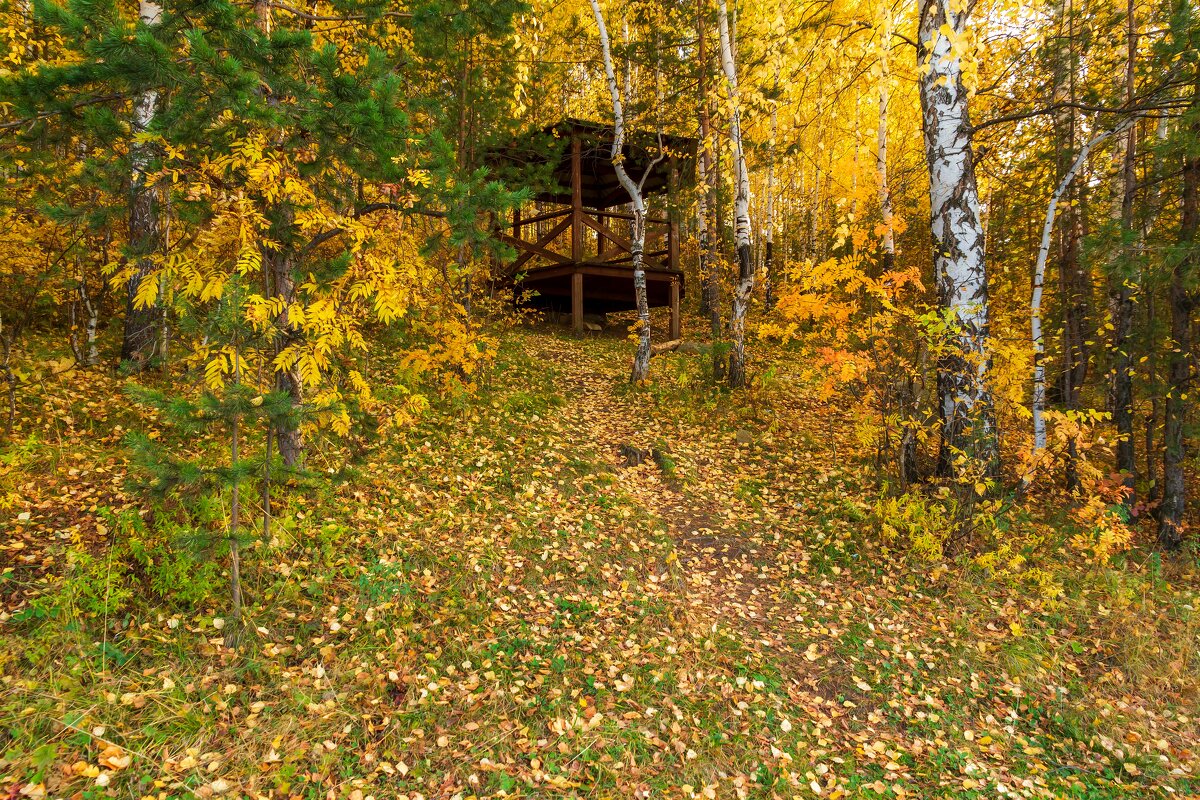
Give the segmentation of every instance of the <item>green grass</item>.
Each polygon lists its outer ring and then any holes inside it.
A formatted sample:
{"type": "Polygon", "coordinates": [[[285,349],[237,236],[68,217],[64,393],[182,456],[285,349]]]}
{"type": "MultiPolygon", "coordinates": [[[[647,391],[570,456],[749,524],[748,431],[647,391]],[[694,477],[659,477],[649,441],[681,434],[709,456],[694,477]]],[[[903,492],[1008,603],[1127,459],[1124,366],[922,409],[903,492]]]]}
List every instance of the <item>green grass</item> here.
{"type": "MultiPolygon", "coordinates": [[[[473,397],[441,397],[410,430],[359,448],[322,439],[322,460],[352,467],[297,482],[276,495],[271,538],[262,538],[252,497],[243,560],[248,626],[237,650],[227,648],[225,499],[149,502],[134,494],[110,494],[108,504],[69,500],[75,533],[60,537],[42,516],[4,529],[28,537],[38,559],[0,572],[6,615],[0,633],[0,788],[42,784],[48,796],[191,797],[224,780],[233,796],[429,797],[703,796],[810,797],[814,781],[824,796],[995,797],[997,783],[1031,782],[1044,797],[1139,797],[1194,786],[1169,768],[1195,764],[1177,753],[1194,725],[1178,721],[1193,685],[1169,675],[1195,630],[1194,604],[1166,576],[1130,566],[1071,576],[1055,604],[1026,604],[1025,588],[952,563],[942,569],[889,555],[873,538],[865,467],[834,455],[810,389],[790,363],[754,391],[753,404],[704,383],[704,356],[655,359],[656,382],[639,390],[624,387],[626,344],[513,331],[473,397]],[[689,519],[746,555],[726,570],[691,561],[675,515],[686,504],[689,519]],[[660,454],[659,463],[628,470],[619,465],[608,427],[660,454]],[[132,758],[100,787],[91,773],[111,744],[132,758]],[[584,406],[574,381],[598,380],[605,406],[584,406]],[[1119,627],[1153,607],[1153,632],[1138,638],[1119,627]],[[1118,758],[1103,742],[1139,735],[1118,758]],[[1141,692],[1144,710],[1119,706],[1129,692],[1141,692]],[[732,443],[739,428],[752,430],[753,449],[732,443]],[[1167,765],[1155,737],[1170,738],[1167,765]]],[[[46,387],[75,398],[65,405],[30,396],[53,413],[0,450],[4,498],[16,505],[32,480],[47,485],[47,500],[103,466],[104,486],[119,486],[126,458],[118,436],[78,443],[58,433],[62,414],[76,416],[119,394],[106,379],[46,387]]],[[[165,444],[220,458],[220,442],[177,438],[164,429],[165,444]]],[[[153,423],[121,399],[108,414],[129,429],[153,423]]]]}

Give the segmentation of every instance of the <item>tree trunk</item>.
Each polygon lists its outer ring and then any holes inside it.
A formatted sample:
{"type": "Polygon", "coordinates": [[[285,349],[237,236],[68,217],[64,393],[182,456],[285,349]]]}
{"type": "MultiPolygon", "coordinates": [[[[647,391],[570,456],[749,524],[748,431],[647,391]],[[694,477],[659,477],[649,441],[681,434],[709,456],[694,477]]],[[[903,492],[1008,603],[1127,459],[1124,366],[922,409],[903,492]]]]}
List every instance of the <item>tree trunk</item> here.
{"type": "Polygon", "coordinates": [[[85,272],[81,268],[80,282],[78,293],[82,307],[86,314],[85,330],[86,334],[86,354],[83,359],[84,365],[89,367],[96,366],[99,362],[97,346],[98,310],[92,299],[85,272]]]}
{"type": "Polygon", "coordinates": [[[714,223],[717,199],[713,171],[711,165],[711,152],[707,107],[705,103],[701,117],[701,152],[697,162],[699,182],[704,188],[699,197],[697,226],[698,230],[699,267],[703,282],[703,297],[704,313],[709,317],[712,346],[713,381],[723,380],[725,360],[720,348],[716,346],[722,337],[722,323],[720,309],[720,266],[716,250],[718,232],[714,223]]]}
{"type": "MultiPolygon", "coordinates": [[[[273,292],[272,296],[284,300],[284,307],[275,320],[275,354],[300,343],[303,338],[302,331],[290,320],[288,308],[296,298],[294,253],[291,230],[294,224],[294,209],[285,203],[269,209],[268,214],[274,224],[271,239],[279,245],[263,248],[263,267],[266,273],[265,282],[273,292]]],[[[285,466],[294,467],[301,463],[306,450],[298,417],[303,402],[304,386],[298,363],[294,361],[288,368],[275,370],[275,388],[289,395],[293,412],[290,418],[275,425],[279,456],[285,466]]],[[[262,35],[269,37],[273,29],[272,5],[268,0],[255,0],[254,9],[259,30],[262,35]]]]}
{"type": "MultiPolygon", "coordinates": [[[[625,126],[624,111],[611,53],[611,44],[601,9],[596,0],[590,1],[598,27],[606,76],[614,114],[614,138],[611,153],[613,167],[620,183],[629,195],[633,219],[630,232],[631,254],[636,304],[639,318],[639,340],[631,372],[630,381],[635,384],[648,379],[651,354],[651,340],[650,321],[643,259],[646,213],[641,187],[631,179],[624,167],[621,158],[623,151],[625,126]]],[[[654,168],[652,163],[643,178],[654,168]]]]}
{"type": "Polygon", "coordinates": [[[818,162],[814,162],[813,175],[812,204],[808,219],[808,251],[809,257],[814,264],[822,259],[823,253],[822,246],[825,241],[824,237],[818,237],[818,222],[821,211],[822,197],[822,190],[821,173],[818,162]]]}
{"type": "MultiPolygon", "coordinates": [[[[698,271],[702,281],[702,314],[709,315],[715,304],[711,302],[716,275],[711,275],[713,256],[708,220],[709,208],[708,210],[709,194],[707,190],[703,190],[699,193],[697,205],[696,227],[698,251],[698,271]]],[[[701,151],[697,159],[697,176],[698,184],[703,187],[707,184],[709,169],[709,157],[704,134],[708,125],[701,121],[701,151]]]]}
{"type": "MultiPolygon", "coordinates": [[[[1060,230],[1057,258],[1064,317],[1062,349],[1063,359],[1060,379],[1064,406],[1069,411],[1078,411],[1080,403],[1080,391],[1086,378],[1089,359],[1085,342],[1087,299],[1091,284],[1080,258],[1082,226],[1079,204],[1078,184],[1064,179],[1067,174],[1076,172],[1084,166],[1074,158],[1078,140],[1076,114],[1074,109],[1075,91],[1074,20],[1069,0],[1060,0],[1056,8],[1060,32],[1065,26],[1065,52],[1056,52],[1054,62],[1054,100],[1063,106],[1055,116],[1055,126],[1059,142],[1057,150],[1057,176],[1069,189],[1070,201],[1063,210],[1063,223],[1060,230]]],[[[1074,436],[1067,441],[1066,484],[1069,491],[1078,487],[1077,456],[1077,443],[1074,436]]]]}
{"type": "Polygon", "coordinates": [[[706,71],[703,78],[702,90],[704,95],[701,111],[701,136],[703,152],[705,187],[703,194],[707,218],[707,237],[703,247],[707,266],[704,275],[706,280],[705,297],[710,325],[710,334],[712,345],[712,358],[713,380],[720,381],[724,379],[727,361],[721,347],[717,346],[723,337],[723,325],[720,308],[721,286],[721,265],[718,253],[721,231],[718,221],[719,198],[718,193],[718,176],[714,160],[713,135],[710,124],[710,109],[707,94],[708,81],[706,71]]]}
{"type": "Polygon", "coordinates": [[[768,146],[768,162],[766,182],[766,221],[764,227],[763,277],[764,289],[764,306],[767,311],[773,310],[775,304],[774,293],[774,230],[776,225],[775,196],[775,164],[777,153],[778,119],[779,68],[776,64],[773,98],[771,107],[770,136],[768,146]]]}
{"type": "Polygon", "coordinates": [[[751,248],[751,223],[749,211],[750,185],[742,140],[739,90],[727,9],[725,0],[718,0],[718,29],[720,40],[720,60],[725,79],[730,107],[730,138],[733,149],[735,184],[734,226],[738,273],[738,279],[733,296],[731,326],[732,347],[730,353],[728,382],[735,388],[744,386],[746,382],[745,319],[754,287],[754,273],[751,248]]]}
{"type": "MultiPolygon", "coordinates": [[[[240,484],[238,467],[240,436],[240,416],[235,415],[231,422],[230,468],[232,477],[230,515],[228,534],[228,542],[230,550],[230,564],[231,616],[233,624],[226,634],[225,641],[227,646],[234,646],[240,636],[242,612],[242,590],[240,574],[240,544],[238,539],[240,524],[240,484]]],[[[234,369],[235,387],[241,383],[241,354],[236,335],[234,341],[234,369]]]]}
{"type": "Polygon", "coordinates": [[[696,0],[698,47],[700,62],[700,157],[698,163],[703,190],[700,197],[700,209],[704,216],[703,236],[700,241],[701,275],[704,282],[704,311],[708,316],[709,334],[713,342],[713,380],[725,379],[725,357],[717,345],[721,340],[721,265],[715,253],[721,233],[715,217],[719,201],[716,195],[716,170],[713,163],[713,140],[709,125],[707,36],[704,30],[704,0],[696,0]]]}
{"type": "MultiPolygon", "coordinates": [[[[1160,398],[1156,388],[1158,384],[1157,359],[1158,355],[1156,347],[1151,347],[1147,365],[1147,384],[1150,395],[1150,409],[1144,420],[1144,460],[1145,470],[1144,477],[1147,485],[1145,501],[1152,506],[1158,499],[1161,487],[1157,479],[1155,434],[1160,408],[1160,398]]],[[[1152,333],[1156,326],[1156,305],[1154,292],[1148,292],[1146,298],[1146,315],[1145,330],[1152,333]]]]}
{"type": "Polygon", "coordinates": [[[631,371],[630,382],[636,384],[648,379],[651,353],[651,339],[650,320],[645,273],[643,267],[643,256],[645,236],[645,210],[639,198],[633,205],[633,219],[631,225],[631,257],[633,272],[635,296],[639,321],[639,339],[634,361],[631,371]]]}
{"type": "MultiPolygon", "coordinates": [[[[1129,343],[1134,314],[1133,294],[1137,279],[1132,273],[1135,256],[1132,239],[1133,235],[1134,200],[1136,189],[1136,128],[1131,126],[1124,147],[1124,155],[1121,173],[1121,202],[1120,225],[1122,260],[1109,281],[1109,302],[1112,321],[1112,338],[1111,409],[1118,436],[1116,451],[1116,467],[1123,474],[1128,491],[1127,504],[1133,504],[1137,470],[1134,440],[1133,399],[1133,378],[1134,362],[1129,343]]],[[[1135,62],[1137,49],[1136,6],[1134,0],[1127,0],[1127,46],[1125,84],[1125,103],[1131,106],[1135,96],[1135,62]]]]}
{"type": "MultiPolygon", "coordinates": [[[[1145,422],[1144,459],[1144,481],[1146,485],[1146,504],[1154,508],[1156,519],[1158,515],[1158,502],[1161,498],[1162,482],[1157,474],[1163,457],[1161,445],[1156,439],[1164,403],[1163,378],[1160,368],[1160,348],[1152,341],[1146,358],[1146,383],[1150,401],[1150,409],[1145,422]]],[[[1161,215],[1163,205],[1162,178],[1170,166],[1167,160],[1159,159],[1151,170],[1147,170],[1146,182],[1154,185],[1147,187],[1143,202],[1148,210],[1137,227],[1135,244],[1131,246],[1140,258],[1145,252],[1145,244],[1151,232],[1165,217],[1161,215]]],[[[1153,340],[1158,327],[1158,302],[1152,286],[1145,293],[1146,316],[1145,329],[1153,340]]],[[[1170,136],[1166,117],[1161,117],[1155,127],[1154,135],[1160,145],[1170,136]]],[[[1116,217],[1121,220],[1125,200],[1124,196],[1118,198],[1116,217]]],[[[1129,218],[1133,224],[1132,208],[1133,192],[1128,192],[1129,218]]],[[[1129,162],[1129,176],[1135,174],[1132,162],[1129,162]]],[[[1133,131],[1130,136],[1141,136],[1143,132],[1133,131]]],[[[1130,145],[1136,143],[1137,139],[1132,139],[1130,145]]]]}
{"type": "Polygon", "coordinates": [[[887,161],[888,143],[888,110],[890,99],[890,79],[889,58],[892,23],[890,8],[885,5],[881,52],[881,72],[879,88],[876,164],[878,192],[883,230],[881,274],[894,270],[895,260],[895,252],[893,210],[888,177],[887,161]]]}
{"type": "MultiPolygon", "coordinates": [[[[284,308],[275,320],[276,332],[275,350],[277,354],[301,342],[303,333],[289,319],[288,306],[295,301],[295,283],[291,253],[285,249],[278,250],[264,249],[263,255],[264,265],[269,273],[275,296],[285,301],[284,308]]],[[[277,423],[276,428],[279,455],[285,466],[293,467],[300,463],[304,454],[304,442],[298,419],[293,418],[277,423]]],[[[293,362],[289,367],[282,369],[276,368],[275,375],[276,389],[287,393],[294,409],[298,412],[303,403],[304,387],[298,364],[293,362]]],[[[290,214],[286,220],[290,224],[290,214]]]]}
{"type": "Polygon", "coordinates": [[[930,177],[931,227],[939,301],[953,325],[948,352],[940,359],[938,384],[942,419],[943,465],[948,465],[953,453],[962,453],[990,476],[999,472],[999,454],[993,402],[987,378],[990,364],[988,290],[980,205],[975,175],[967,92],[963,84],[960,58],[954,54],[946,29],[961,37],[966,28],[967,10],[950,10],[949,0],[923,0],[920,18],[919,84],[923,114],[925,146],[930,177]]]}
{"type": "Polygon", "coordinates": [[[709,83],[709,63],[707,54],[706,13],[706,0],[697,0],[697,24],[699,76],[699,118],[700,152],[697,160],[699,185],[702,189],[699,196],[697,220],[700,272],[703,283],[702,314],[709,318],[712,347],[713,378],[717,382],[724,377],[724,360],[719,347],[715,346],[721,338],[722,326],[720,311],[720,267],[717,255],[717,243],[720,232],[715,222],[718,204],[716,174],[713,162],[713,152],[710,128],[709,83]]]}
{"type": "MultiPolygon", "coordinates": [[[[136,301],[140,285],[155,270],[152,255],[162,248],[162,225],[160,203],[156,189],[149,184],[149,169],[153,154],[153,144],[135,141],[129,146],[132,168],[129,213],[129,249],[131,258],[135,260],[135,269],[127,284],[126,309],[120,358],[138,368],[146,367],[155,356],[163,311],[158,302],[143,306],[136,301]]],[[[146,132],[153,122],[159,101],[158,91],[148,90],[135,95],[133,104],[132,131],[134,135],[146,132]]],[[[149,0],[139,0],[139,19],[143,25],[156,25],[161,17],[161,6],[149,0]]]]}
{"type": "Polygon", "coordinates": [[[1069,189],[1078,173],[1094,148],[1110,136],[1119,135],[1126,127],[1135,124],[1132,117],[1114,130],[1099,134],[1084,145],[1061,179],[1049,202],[1034,270],[1032,294],[1030,303],[1031,335],[1034,348],[1033,400],[1032,410],[1035,451],[1045,449],[1047,438],[1044,415],[1046,399],[1044,353],[1044,342],[1041,310],[1046,264],[1051,246],[1051,240],[1058,204],[1069,189]]]}
{"type": "MultiPolygon", "coordinates": [[[[1168,363],[1168,389],[1165,402],[1164,429],[1163,481],[1158,533],[1159,542],[1166,549],[1176,549],[1182,544],[1185,533],[1184,520],[1187,496],[1184,468],[1185,450],[1184,425],[1190,405],[1189,397],[1192,351],[1191,333],[1192,317],[1196,299],[1192,285],[1200,259],[1197,251],[1197,233],[1200,228],[1200,155],[1196,155],[1196,139],[1200,137],[1200,122],[1194,122],[1189,132],[1188,153],[1184,160],[1180,234],[1181,254],[1173,266],[1169,293],[1171,345],[1168,363]]],[[[1200,83],[1198,83],[1191,113],[1200,113],[1200,83]]]]}

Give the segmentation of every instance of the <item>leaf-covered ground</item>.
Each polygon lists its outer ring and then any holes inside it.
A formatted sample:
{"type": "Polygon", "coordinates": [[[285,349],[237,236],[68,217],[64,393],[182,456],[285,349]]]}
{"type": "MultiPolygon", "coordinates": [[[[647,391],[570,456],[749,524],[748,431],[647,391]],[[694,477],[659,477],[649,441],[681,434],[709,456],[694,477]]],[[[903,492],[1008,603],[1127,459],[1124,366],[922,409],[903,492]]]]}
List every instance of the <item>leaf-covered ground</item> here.
{"type": "MultiPolygon", "coordinates": [[[[278,797],[314,798],[590,797],[1148,797],[1198,794],[1195,595],[1134,564],[1079,575],[1050,603],[1016,580],[991,579],[956,562],[921,564],[883,549],[870,519],[876,484],[844,404],[822,402],[806,377],[804,353],[780,354],[770,379],[739,395],[712,388],[702,378],[702,356],[669,354],[654,359],[655,385],[636,391],[625,386],[628,345],[612,338],[577,340],[556,332],[506,332],[499,362],[476,397],[443,401],[412,432],[361,451],[350,469],[318,448],[312,467],[329,472],[286,493],[268,540],[260,536],[245,552],[249,626],[237,650],[225,647],[224,554],[191,546],[166,509],[147,505],[125,485],[124,430],[158,430],[149,415],[119,397],[121,379],[71,373],[24,399],[26,418],[2,454],[0,788],[10,797],[278,797]],[[628,467],[626,446],[654,452],[642,464],[628,467]]],[[[221,457],[217,442],[178,442],[178,446],[221,457]]],[[[195,512],[219,530],[223,503],[195,512]]]]}

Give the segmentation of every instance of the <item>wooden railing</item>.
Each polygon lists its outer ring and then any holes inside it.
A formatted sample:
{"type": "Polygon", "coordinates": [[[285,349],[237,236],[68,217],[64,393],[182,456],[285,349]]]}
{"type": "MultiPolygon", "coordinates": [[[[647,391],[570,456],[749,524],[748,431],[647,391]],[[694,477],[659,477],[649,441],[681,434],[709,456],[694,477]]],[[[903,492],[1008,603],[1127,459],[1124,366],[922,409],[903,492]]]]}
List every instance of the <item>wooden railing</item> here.
{"type": "MultiPolygon", "coordinates": [[[[497,232],[497,237],[514,248],[518,255],[508,268],[514,274],[526,270],[531,261],[541,259],[547,266],[585,263],[615,265],[632,264],[632,245],[628,235],[630,225],[624,225],[625,236],[610,221],[632,222],[633,215],[627,212],[561,207],[522,218],[520,210],[514,211],[512,224],[497,232]]],[[[646,220],[646,240],[642,263],[649,269],[678,269],[678,236],[674,226],[666,217],[648,216],[646,220]]]]}

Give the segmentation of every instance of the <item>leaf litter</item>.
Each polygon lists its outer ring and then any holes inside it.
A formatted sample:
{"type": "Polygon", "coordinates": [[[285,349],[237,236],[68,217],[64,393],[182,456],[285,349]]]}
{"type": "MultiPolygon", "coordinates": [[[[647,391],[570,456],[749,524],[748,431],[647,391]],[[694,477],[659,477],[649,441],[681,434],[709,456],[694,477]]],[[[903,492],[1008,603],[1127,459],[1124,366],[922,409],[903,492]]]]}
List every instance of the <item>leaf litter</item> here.
{"type": "MultiPolygon", "coordinates": [[[[97,434],[103,424],[154,427],[133,407],[90,419],[114,388],[65,376],[57,390],[69,398],[29,440],[72,442],[70,457],[46,459],[45,446],[5,461],[6,522],[2,665],[6,738],[0,782],[11,797],[467,798],[472,797],[1182,797],[1196,791],[1195,712],[1184,689],[1148,699],[1086,647],[1086,624],[997,588],[978,591],[945,570],[926,571],[871,543],[868,469],[854,457],[850,420],[793,372],[745,402],[701,384],[624,388],[625,352],[619,344],[514,331],[479,402],[439,406],[403,438],[374,446],[353,476],[287,495],[271,541],[256,541],[249,568],[251,634],[239,652],[225,647],[219,593],[197,607],[131,598],[101,620],[78,605],[55,606],[87,554],[100,559],[118,535],[99,512],[138,506],[125,489],[119,435],[97,434]],[[622,444],[659,454],[635,466],[624,465],[622,444]],[[31,628],[35,609],[51,610],[57,618],[31,628]]],[[[691,370],[683,356],[656,358],[655,371],[691,370]]]]}

